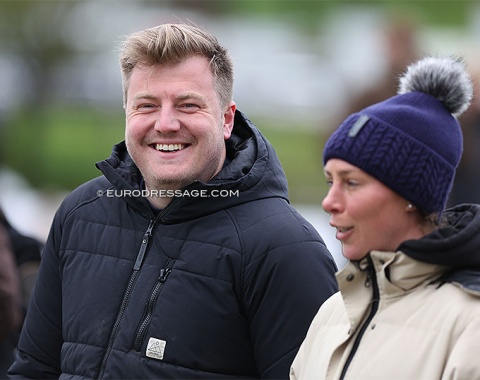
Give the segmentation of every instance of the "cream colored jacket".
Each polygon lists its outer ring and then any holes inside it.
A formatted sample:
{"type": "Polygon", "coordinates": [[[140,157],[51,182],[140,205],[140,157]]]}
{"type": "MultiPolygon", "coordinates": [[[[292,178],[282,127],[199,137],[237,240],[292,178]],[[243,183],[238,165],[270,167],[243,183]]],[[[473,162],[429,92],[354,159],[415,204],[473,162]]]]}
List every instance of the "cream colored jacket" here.
{"type": "Polygon", "coordinates": [[[359,263],[350,263],[336,275],[341,291],[336,293],[321,306],[291,367],[291,379],[306,380],[318,379],[389,380],[471,380],[480,379],[480,293],[463,288],[459,284],[434,282],[446,271],[446,267],[417,261],[400,252],[373,252],[359,263]],[[375,276],[371,276],[367,267],[374,268],[375,276]]]}

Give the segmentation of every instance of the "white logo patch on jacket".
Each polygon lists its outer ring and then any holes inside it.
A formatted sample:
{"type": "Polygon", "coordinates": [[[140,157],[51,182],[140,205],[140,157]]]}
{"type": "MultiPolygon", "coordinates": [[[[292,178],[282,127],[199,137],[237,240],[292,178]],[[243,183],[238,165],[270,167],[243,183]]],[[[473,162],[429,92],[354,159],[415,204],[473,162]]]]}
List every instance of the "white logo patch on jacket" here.
{"type": "Polygon", "coordinates": [[[166,343],[166,341],[151,337],[150,338],[147,345],[146,352],[146,356],[149,357],[161,360],[163,359],[166,343]]]}

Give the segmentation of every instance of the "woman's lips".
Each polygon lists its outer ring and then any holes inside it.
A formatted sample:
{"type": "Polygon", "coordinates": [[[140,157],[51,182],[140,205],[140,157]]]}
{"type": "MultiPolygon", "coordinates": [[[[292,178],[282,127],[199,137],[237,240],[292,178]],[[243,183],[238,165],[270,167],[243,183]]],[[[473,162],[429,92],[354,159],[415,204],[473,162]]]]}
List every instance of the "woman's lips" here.
{"type": "Polygon", "coordinates": [[[337,231],[336,233],[336,237],[339,241],[343,241],[347,239],[353,232],[353,227],[335,227],[337,231]]]}

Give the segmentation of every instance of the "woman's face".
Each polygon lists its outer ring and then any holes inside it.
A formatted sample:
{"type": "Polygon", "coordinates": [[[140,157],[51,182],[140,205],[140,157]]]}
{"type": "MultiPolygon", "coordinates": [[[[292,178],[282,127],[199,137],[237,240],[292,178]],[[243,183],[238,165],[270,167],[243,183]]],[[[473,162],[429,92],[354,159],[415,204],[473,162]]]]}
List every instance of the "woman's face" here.
{"type": "Polygon", "coordinates": [[[330,159],[325,166],[325,174],[329,188],[328,192],[322,203],[324,210],[330,214],[330,225],[337,230],[336,237],[342,244],[343,255],[350,260],[358,260],[364,257],[372,250],[395,251],[399,244],[405,240],[418,238],[423,235],[422,230],[418,222],[415,207],[408,208],[409,202],[391,190],[382,183],[359,168],[339,159],[330,159]]]}

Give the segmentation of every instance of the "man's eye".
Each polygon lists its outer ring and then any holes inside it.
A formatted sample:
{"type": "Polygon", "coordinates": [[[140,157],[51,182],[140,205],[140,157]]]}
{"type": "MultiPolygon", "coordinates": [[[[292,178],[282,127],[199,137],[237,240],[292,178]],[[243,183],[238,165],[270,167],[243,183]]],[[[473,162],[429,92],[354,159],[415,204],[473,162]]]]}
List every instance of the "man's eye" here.
{"type": "Polygon", "coordinates": [[[145,109],[152,108],[155,106],[152,104],[139,104],[141,105],[137,106],[137,109],[145,109]]]}
{"type": "Polygon", "coordinates": [[[180,106],[181,110],[182,109],[190,111],[198,109],[200,107],[196,104],[190,103],[185,103],[180,106]]]}

